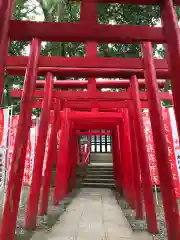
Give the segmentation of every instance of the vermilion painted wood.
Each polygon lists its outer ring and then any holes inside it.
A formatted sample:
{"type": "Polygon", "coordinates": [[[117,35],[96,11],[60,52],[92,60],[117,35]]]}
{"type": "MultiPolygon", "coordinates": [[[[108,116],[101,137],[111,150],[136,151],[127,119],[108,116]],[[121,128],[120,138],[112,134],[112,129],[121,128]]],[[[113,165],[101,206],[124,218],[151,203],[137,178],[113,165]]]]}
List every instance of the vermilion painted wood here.
{"type": "Polygon", "coordinates": [[[130,201],[130,204],[132,208],[135,208],[135,204],[134,189],[134,184],[133,167],[132,162],[133,160],[132,149],[130,135],[130,118],[129,114],[128,109],[124,109],[123,111],[127,111],[127,115],[126,113],[125,118],[124,129],[127,140],[126,140],[128,144],[128,152],[127,150],[128,158],[128,165],[126,166],[129,166],[128,173],[129,177],[130,176],[128,180],[128,193],[130,201]]]}
{"type": "MultiPolygon", "coordinates": [[[[132,69],[111,68],[73,68],[47,67],[41,67],[39,68],[38,69],[38,76],[43,76],[47,74],[47,72],[52,72],[54,76],[59,77],[57,78],[66,77],[71,77],[84,78],[88,77],[105,78],[125,78],[129,79],[132,75],[136,75],[139,78],[144,78],[144,73],[143,69],[136,69],[132,70],[132,69]]],[[[9,75],[13,75],[24,76],[25,72],[25,67],[21,67],[11,66],[6,68],[9,75]]],[[[164,69],[157,69],[156,74],[157,72],[157,77],[160,79],[170,79],[170,76],[168,70],[164,69]]]]}
{"type": "Polygon", "coordinates": [[[152,48],[151,43],[147,43],[143,45],[143,50],[145,71],[146,79],[147,91],[149,98],[150,117],[156,154],[157,165],[159,174],[161,193],[162,191],[162,197],[163,203],[166,222],[168,238],[170,240],[176,239],[180,239],[180,221],[178,207],[175,193],[173,185],[173,178],[171,168],[169,162],[168,149],[164,127],[161,109],[160,100],[157,93],[158,89],[156,82],[156,75],[154,66],[152,48]]]}
{"type": "MultiPolygon", "coordinates": [[[[88,0],[86,1],[82,1],[81,6],[81,11],[80,20],[82,24],[82,22],[85,24],[89,25],[93,25],[98,23],[98,19],[96,3],[88,0]]],[[[98,44],[97,42],[89,41],[86,44],[86,56],[90,59],[95,58],[97,55],[97,50],[98,44]]],[[[93,76],[92,78],[88,78],[88,89],[87,87],[88,92],[92,94],[92,95],[96,94],[96,80],[93,76]]],[[[99,111],[99,109],[97,108],[93,108],[92,111],[99,111]]],[[[97,100],[96,99],[92,101],[95,105],[97,101],[97,100]]]]}
{"type": "MultiPolygon", "coordinates": [[[[124,168],[125,162],[125,158],[124,143],[124,137],[123,139],[124,135],[123,122],[123,120],[122,118],[119,124],[119,131],[120,145],[120,149],[121,163],[120,168],[121,166],[121,184],[122,190],[121,194],[124,195],[125,189],[125,166],[124,168]]],[[[115,130],[117,127],[116,125],[116,127],[115,130]]]]}
{"type": "Polygon", "coordinates": [[[86,124],[97,123],[101,124],[103,123],[114,124],[118,124],[119,121],[122,117],[122,113],[118,113],[112,112],[111,113],[105,112],[71,112],[67,115],[67,119],[71,121],[75,121],[77,123],[84,124],[82,123],[86,122],[86,124]]]}
{"type": "Polygon", "coordinates": [[[68,191],[68,174],[70,169],[69,166],[69,154],[70,132],[71,134],[70,127],[70,123],[67,118],[67,115],[70,110],[69,109],[65,109],[63,113],[61,128],[60,143],[58,155],[57,167],[56,170],[55,183],[53,199],[53,203],[54,205],[58,205],[60,200],[61,200],[67,195],[68,191]]]}
{"type": "MultiPolygon", "coordinates": [[[[84,103],[76,101],[78,102],[73,101],[75,102],[64,102],[63,107],[66,108],[70,108],[74,110],[81,111],[90,111],[93,107],[94,109],[95,105],[94,103],[93,103],[89,101],[84,103]]],[[[109,111],[110,112],[117,111],[117,108],[112,108],[116,106],[119,108],[126,108],[127,106],[128,105],[121,101],[121,102],[114,101],[110,102],[109,102],[104,101],[102,102],[98,102],[96,105],[101,106],[100,108],[99,106],[100,111],[104,111],[105,112],[109,111]],[[106,107],[110,106],[109,107],[109,108],[106,107]],[[107,106],[106,104],[107,102],[107,106]]],[[[41,108],[42,106],[42,102],[40,101],[33,103],[33,108],[41,108]]],[[[143,102],[142,105],[147,105],[147,109],[148,108],[148,104],[147,102],[143,102]]],[[[51,108],[54,109],[54,105],[53,104],[51,108]]]]}
{"type": "Polygon", "coordinates": [[[33,93],[35,88],[35,84],[37,76],[37,69],[38,59],[40,52],[40,45],[38,40],[34,39],[32,42],[30,54],[29,61],[25,78],[23,93],[22,99],[20,107],[20,114],[18,123],[14,149],[11,166],[11,170],[10,172],[7,190],[6,200],[4,208],[4,213],[2,218],[0,235],[0,239],[7,240],[14,240],[15,236],[16,221],[18,210],[20,195],[23,176],[25,159],[27,143],[28,136],[29,130],[31,123],[31,117],[33,101],[33,93]]]}
{"type": "Polygon", "coordinates": [[[171,82],[173,95],[173,101],[176,118],[178,131],[180,137],[180,98],[179,91],[178,91],[180,86],[179,81],[179,75],[180,71],[179,67],[180,61],[180,36],[179,31],[178,20],[176,15],[176,11],[173,5],[173,1],[169,0],[165,0],[163,5],[162,3],[161,7],[161,11],[164,36],[166,37],[167,41],[167,46],[166,50],[167,54],[168,62],[170,76],[172,80],[171,82]]]}
{"type": "MultiPolygon", "coordinates": [[[[96,86],[98,89],[105,88],[128,88],[130,83],[129,80],[107,80],[109,79],[102,81],[96,81],[96,86]]],[[[83,89],[88,87],[88,81],[72,80],[56,80],[54,83],[54,87],[59,88],[64,88],[62,89],[69,88],[83,88],[83,89]]],[[[41,80],[37,80],[36,83],[36,88],[44,88],[44,86],[45,82],[41,80]]],[[[143,79],[139,80],[138,79],[139,88],[145,88],[145,80],[143,79]]],[[[165,82],[165,80],[159,80],[157,81],[159,89],[160,88],[164,88],[165,82]]],[[[89,88],[88,89],[89,91],[89,88]]]]}
{"type": "MultiPolygon", "coordinates": [[[[80,22],[89,25],[93,25],[98,23],[98,17],[97,12],[96,3],[97,2],[88,0],[84,1],[84,0],[81,2],[80,17],[80,22]]],[[[97,52],[97,50],[96,46],[94,48],[94,44],[92,41],[92,48],[93,51],[91,52],[89,47],[86,48],[86,55],[88,56],[92,56],[92,57],[96,56],[97,52]]],[[[90,43],[91,46],[91,43],[89,42],[88,41],[87,46],[90,43]]],[[[96,42],[94,43],[96,44],[96,42]]]]}
{"type": "Polygon", "coordinates": [[[31,184],[29,197],[27,210],[26,212],[26,216],[25,227],[31,229],[35,229],[36,227],[36,218],[38,210],[38,204],[39,200],[42,181],[43,161],[44,161],[45,151],[46,141],[48,129],[51,105],[52,92],[53,84],[53,78],[51,73],[48,73],[46,79],[45,91],[45,95],[43,101],[42,111],[40,117],[40,123],[38,131],[38,135],[37,139],[36,148],[35,153],[36,151],[35,158],[33,172],[32,180],[31,184]]]}
{"type": "Polygon", "coordinates": [[[113,162],[114,178],[116,188],[118,191],[118,176],[119,178],[118,169],[118,162],[117,149],[116,149],[118,142],[117,144],[117,140],[116,135],[114,130],[112,133],[112,152],[113,162]]]}
{"type": "MultiPolygon", "coordinates": [[[[72,138],[73,138],[74,124],[73,122],[70,122],[69,129],[69,140],[68,144],[67,159],[64,164],[65,164],[66,167],[64,169],[64,178],[63,180],[64,196],[67,196],[71,190],[71,174],[73,162],[74,160],[73,155],[71,150],[73,150],[72,145],[73,147],[72,138]]],[[[60,189],[60,186],[59,187],[60,189]]]]}
{"type": "MultiPolygon", "coordinates": [[[[90,101],[86,100],[88,101],[66,101],[61,105],[65,108],[70,108],[77,111],[83,111],[87,112],[94,108],[98,106],[100,112],[117,112],[119,108],[126,108],[128,107],[128,103],[125,101],[112,101],[108,102],[106,101],[102,101],[94,103],[90,101]]],[[[38,101],[33,103],[33,108],[42,108],[42,101],[38,101]]],[[[141,101],[141,108],[149,108],[148,102],[146,101],[141,101]]],[[[51,107],[51,109],[54,109],[54,102],[51,107]]]]}
{"type": "Polygon", "coordinates": [[[121,141],[120,136],[120,125],[117,125],[116,127],[117,141],[118,146],[117,144],[118,158],[118,189],[117,189],[120,194],[122,194],[123,186],[123,176],[122,161],[123,160],[122,157],[121,141]]]}
{"type": "Polygon", "coordinates": [[[78,147],[78,135],[77,137],[75,129],[73,129],[72,140],[72,150],[71,154],[72,158],[71,165],[71,170],[70,181],[69,181],[71,189],[69,190],[73,190],[75,188],[76,184],[76,168],[78,161],[79,148],[78,147]]]}
{"type": "MultiPolygon", "coordinates": [[[[40,59],[39,63],[39,67],[67,67],[72,68],[70,67],[79,68],[106,68],[133,69],[143,69],[143,62],[142,58],[126,58],[104,57],[97,57],[96,55],[92,56],[93,51],[91,47],[89,51],[86,47],[86,53],[90,54],[85,57],[69,57],[45,56],[41,56],[40,59]]],[[[19,67],[26,67],[28,62],[28,57],[24,56],[8,56],[6,63],[7,66],[10,67],[14,66],[19,67]]],[[[168,69],[167,60],[165,59],[156,59],[155,57],[155,65],[156,69],[168,69]]],[[[95,44],[97,47],[97,44],[93,42],[90,44],[95,44]]]]}
{"type": "MultiPolygon", "coordinates": [[[[93,108],[98,107],[100,112],[102,111],[107,112],[112,112],[116,111],[115,112],[120,108],[127,108],[128,106],[127,102],[125,101],[99,101],[95,103],[91,102],[93,101],[66,101],[61,105],[65,108],[70,108],[74,110],[81,111],[89,111],[93,108]]],[[[41,108],[42,106],[42,102],[40,101],[36,102],[34,102],[33,105],[34,108],[41,108]]],[[[141,108],[148,108],[148,102],[146,101],[141,101],[141,108]]],[[[52,109],[54,108],[54,104],[52,104],[52,109]]]]}
{"type": "Polygon", "coordinates": [[[102,136],[106,135],[111,136],[111,132],[79,132],[79,131],[75,133],[79,136],[80,134],[80,136],[84,135],[89,136],[102,136]]]}
{"type": "MultiPolygon", "coordinates": [[[[55,90],[54,92],[53,90],[52,97],[55,98],[59,98],[62,100],[67,100],[74,101],[81,100],[81,101],[94,99],[101,100],[107,100],[105,101],[115,100],[119,101],[120,100],[124,100],[129,99],[129,94],[126,92],[98,92],[91,94],[89,92],[83,91],[61,91],[55,90]]],[[[22,93],[22,90],[12,90],[10,94],[14,97],[20,98],[22,93]]],[[[44,92],[41,90],[36,90],[34,94],[34,97],[37,98],[43,98],[44,96],[44,92]]],[[[146,93],[142,93],[142,94],[145,98],[146,93]]],[[[165,95],[167,94],[162,93],[165,95]]]]}
{"type": "Polygon", "coordinates": [[[122,146],[123,157],[124,175],[124,189],[123,193],[125,198],[133,209],[135,207],[134,200],[134,191],[133,180],[132,173],[133,175],[132,166],[132,157],[130,137],[129,118],[128,114],[127,109],[124,109],[123,111],[124,115],[122,116],[124,116],[121,122],[122,126],[121,131],[122,131],[121,136],[123,145],[122,146]]]}
{"type": "Polygon", "coordinates": [[[55,161],[54,160],[56,157],[54,149],[54,145],[55,147],[57,143],[57,133],[59,128],[60,122],[60,117],[59,113],[61,108],[60,101],[61,100],[56,100],[56,102],[53,119],[52,130],[51,128],[50,138],[49,142],[47,159],[45,171],[44,176],[44,178],[42,190],[42,194],[40,208],[40,215],[43,215],[47,213],[48,206],[48,202],[50,190],[51,181],[52,173],[52,168],[55,161]]]}
{"type": "Polygon", "coordinates": [[[11,0],[5,0],[7,1],[0,0],[0,101],[2,101],[4,82],[4,75],[6,58],[8,53],[8,36],[9,22],[9,18],[10,20],[12,16],[13,2],[15,1],[11,0]]]}
{"type": "MultiPolygon", "coordinates": [[[[85,91],[62,91],[55,90],[52,94],[52,98],[59,98],[62,100],[66,100],[73,101],[82,100],[80,101],[95,99],[99,101],[102,100],[111,101],[130,100],[131,98],[128,92],[103,92],[97,91],[96,93],[90,94],[89,92],[85,91]]],[[[162,100],[172,100],[172,95],[167,92],[158,92],[159,98],[162,100]]],[[[11,92],[10,92],[12,97],[20,98],[22,93],[22,90],[11,90],[11,92]]],[[[41,90],[36,90],[34,93],[34,97],[37,98],[43,98],[44,96],[44,92],[41,90]]],[[[140,92],[140,99],[143,100],[148,100],[146,92],[140,92]]]]}
{"type": "Polygon", "coordinates": [[[130,119],[129,123],[130,127],[130,136],[132,152],[132,156],[133,156],[132,160],[132,164],[133,168],[132,167],[133,173],[134,192],[135,201],[136,219],[143,219],[143,211],[142,194],[141,187],[140,174],[140,170],[139,159],[137,142],[135,133],[134,124],[134,120],[133,122],[134,117],[135,117],[133,113],[134,109],[131,101],[129,101],[128,105],[129,105],[128,107],[130,119]]]}
{"type": "MultiPolygon", "coordinates": [[[[111,122],[112,119],[112,122],[116,122],[122,117],[122,113],[112,112],[110,117],[108,112],[81,112],[77,111],[75,112],[69,112],[66,117],[67,117],[68,120],[72,120],[72,121],[76,120],[77,124],[79,122],[84,122],[85,119],[87,123],[92,121],[94,117],[94,122],[95,120],[97,124],[99,121],[103,123],[104,122],[111,122]],[[83,119],[81,118],[84,118],[84,120],[83,119]],[[104,119],[105,118],[107,119],[104,119]]],[[[59,112],[60,116],[62,117],[64,114],[63,112],[59,112]]]]}
{"type": "Polygon", "coordinates": [[[122,160],[121,157],[120,139],[119,132],[119,126],[117,125],[116,129],[114,130],[113,139],[113,143],[115,148],[114,152],[115,150],[116,164],[116,187],[118,192],[121,193],[122,191],[122,177],[121,160],[122,160]]]}
{"type": "Polygon", "coordinates": [[[109,122],[105,123],[104,122],[98,123],[100,122],[96,123],[86,123],[82,122],[84,123],[80,122],[82,123],[75,123],[75,129],[78,130],[98,130],[105,129],[103,130],[115,129],[117,124],[117,122],[113,123],[111,122],[110,124],[109,122]]]}
{"type": "Polygon", "coordinates": [[[152,233],[157,233],[158,231],[156,216],[156,213],[152,188],[151,178],[150,174],[149,165],[148,155],[146,147],[146,142],[144,132],[143,120],[142,119],[140,103],[139,92],[138,86],[136,80],[137,82],[137,80],[136,76],[132,76],[131,80],[131,84],[132,102],[134,110],[133,112],[134,118],[134,123],[137,142],[139,159],[141,172],[142,182],[143,187],[144,199],[146,214],[146,219],[148,227],[148,231],[152,233]]]}
{"type": "MultiPolygon", "coordinates": [[[[61,105],[65,108],[70,108],[77,111],[89,111],[96,106],[99,106],[100,111],[105,111],[103,112],[112,111],[112,112],[115,111],[116,113],[117,109],[115,106],[119,108],[122,108],[127,107],[125,103],[123,101],[119,102],[115,101],[109,102],[105,101],[101,102],[97,102],[96,104],[91,102],[92,101],[84,101],[86,102],[78,101],[67,101],[69,102],[65,102],[61,105]]],[[[41,108],[42,106],[42,102],[40,101],[36,102],[34,102],[33,105],[34,108],[41,108]]],[[[54,109],[54,104],[52,104],[51,109],[54,109]]],[[[143,104],[145,103],[147,106],[146,102],[141,104],[145,105],[143,104]]]]}
{"type": "Polygon", "coordinates": [[[99,24],[69,23],[45,22],[26,21],[10,20],[9,36],[12,41],[28,41],[35,37],[43,41],[62,42],[82,42],[91,41],[109,43],[126,43],[124,44],[133,43],[138,43],[148,41],[155,43],[162,43],[166,41],[162,33],[162,28],[158,27],[121,25],[111,25],[99,24]],[[21,31],[16,31],[16,29],[21,29],[21,31]],[[58,30],[61,29],[61,31],[58,30]]]}

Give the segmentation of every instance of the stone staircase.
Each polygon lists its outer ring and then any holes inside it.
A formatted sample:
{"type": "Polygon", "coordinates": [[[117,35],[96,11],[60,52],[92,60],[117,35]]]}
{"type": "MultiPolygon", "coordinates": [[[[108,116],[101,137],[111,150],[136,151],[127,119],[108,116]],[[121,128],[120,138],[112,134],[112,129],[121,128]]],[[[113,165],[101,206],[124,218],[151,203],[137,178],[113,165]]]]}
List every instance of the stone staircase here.
{"type": "Polygon", "coordinates": [[[114,177],[113,166],[111,165],[96,165],[90,164],[87,169],[87,172],[85,177],[82,183],[82,187],[87,187],[108,188],[114,188],[115,186],[114,181],[114,177]]]}
{"type": "Polygon", "coordinates": [[[94,164],[99,164],[99,165],[103,164],[104,165],[108,164],[112,164],[112,154],[110,153],[91,153],[90,156],[90,161],[92,164],[96,163],[94,164]]]}

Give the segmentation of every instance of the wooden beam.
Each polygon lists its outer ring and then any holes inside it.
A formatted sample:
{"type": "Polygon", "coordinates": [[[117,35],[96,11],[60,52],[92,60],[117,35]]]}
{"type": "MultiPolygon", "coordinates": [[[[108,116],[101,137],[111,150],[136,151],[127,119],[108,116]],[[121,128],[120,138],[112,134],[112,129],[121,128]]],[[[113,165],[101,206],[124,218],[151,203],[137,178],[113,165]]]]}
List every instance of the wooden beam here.
{"type": "MultiPolygon", "coordinates": [[[[46,56],[41,56],[39,62],[38,66],[41,67],[51,67],[56,68],[60,67],[79,68],[111,68],[134,69],[142,69],[144,65],[143,64],[143,59],[139,58],[125,58],[103,57],[66,57],[46,56]]],[[[28,62],[28,56],[8,56],[7,61],[6,63],[7,67],[26,67],[28,62]]],[[[154,58],[156,70],[157,69],[168,69],[167,60],[165,59],[158,59],[154,58]]]]}
{"type": "Polygon", "coordinates": [[[76,134],[79,136],[85,135],[86,136],[105,136],[103,135],[111,136],[111,132],[87,132],[89,131],[85,132],[81,132],[77,131],[76,134]]]}
{"type": "MultiPolygon", "coordinates": [[[[49,72],[53,73],[53,75],[59,78],[64,77],[75,77],[80,78],[84,77],[109,78],[127,78],[129,79],[132,75],[136,75],[138,79],[139,78],[144,78],[144,70],[142,69],[133,69],[109,68],[65,68],[57,67],[53,68],[43,67],[39,67],[38,70],[38,76],[44,76],[49,72]]],[[[12,67],[7,67],[7,72],[9,75],[24,76],[26,71],[26,67],[18,67],[10,66],[12,67]]],[[[157,78],[160,79],[168,79],[170,78],[168,70],[164,69],[158,69],[156,70],[157,78]]]]}
{"type": "Polygon", "coordinates": [[[140,26],[110,25],[100,24],[66,23],[48,22],[23,21],[15,20],[11,20],[10,23],[9,36],[12,41],[30,41],[34,37],[39,39],[42,41],[68,42],[82,42],[93,41],[107,43],[138,43],[142,42],[149,41],[153,43],[164,43],[165,39],[162,33],[162,28],[158,27],[140,26]],[[18,28],[21,31],[17,31],[18,28]]]}
{"type": "MultiPolygon", "coordinates": [[[[58,80],[54,81],[54,88],[58,88],[65,89],[69,88],[74,89],[78,88],[87,89],[88,83],[88,81],[72,80],[58,80]]],[[[130,81],[126,79],[116,80],[111,80],[107,79],[107,80],[96,81],[96,88],[100,89],[103,88],[128,88],[130,85],[130,81]]],[[[37,80],[36,83],[36,88],[44,88],[45,81],[41,80],[37,80]]],[[[145,88],[145,80],[143,79],[138,79],[139,88],[145,88]]],[[[165,80],[158,80],[158,87],[160,88],[164,88],[165,84],[165,80]]]]}
{"type": "MultiPolygon", "coordinates": [[[[52,98],[61,98],[59,99],[69,101],[69,100],[73,101],[78,100],[84,101],[85,100],[90,100],[95,99],[101,101],[101,100],[112,101],[128,100],[132,98],[128,92],[100,92],[100,91],[93,94],[88,93],[90,92],[84,91],[61,91],[55,90],[54,92],[53,90],[52,98]]],[[[163,100],[172,100],[172,95],[166,92],[159,92],[158,94],[160,99],[163,100]]],[[[22,90],[11,90],[11,96],[17,98],[21,98],[22,92],[22,90]]],[[[44,91],[40,90],[36,90],[34,93],[34,98],[43,98],[44,96],[44,91]]],[[[143,100],[148,100],[146,92],[140,92],[140,99],[143,100]]]]}
{"type": "Polygon", "coordinates": [[[67,116],[67,118],[73,121],[80,121],[80,122],[84,121],[101,122],[118,122],[120,118],[124,117],[123,116],[123,113],[119,112],[80,112],[76,111],[78,112],[69,112],[67,116]]]}
{"type": "Polygon", "coordinates": [[[112,124],[108,123],[88,123],[90,122],[86,123],[81,123],[83,122],[79,123],[75,122],[74,124],[74,128],[77,130],[100,130],[102,129],[107,130],[111,130],[116,128],[117,124],[118,123],[110,123],[112,124]]]}
{"type": "MultiPolygon", "coordinates": [[[[107,112],[107,111],[111,112],[118,111],[118,109],[123,108],[128,108],[128,102],[126,101],[99,101],[95,102],[89,101],[64,101],[62,105],[64,109],[65,108],[69,108],[76,111],[92,111],[90,110],[96,107],[99,108],[99,111],[107,112]]],[[[33,104],[33,108],[42,108],[42,101],[35,101],[33,104]]],[[[148,102],[146,101],[141,101],[141,108],[148,108],[148,102]]],[[[51,108],[54,109],[54,104],[53,102],[51,108]]]]}

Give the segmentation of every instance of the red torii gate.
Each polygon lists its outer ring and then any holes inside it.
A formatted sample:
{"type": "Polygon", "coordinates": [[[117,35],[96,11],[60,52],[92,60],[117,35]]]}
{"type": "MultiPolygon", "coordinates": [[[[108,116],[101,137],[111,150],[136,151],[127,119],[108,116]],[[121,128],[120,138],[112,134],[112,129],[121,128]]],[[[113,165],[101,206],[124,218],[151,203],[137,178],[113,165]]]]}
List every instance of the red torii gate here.
{"type": "MultiPolygon", "coordinates": [[[[39,133],[36,148],[36,157],[26,219],[26,227],[35,228],[42,174],[42,164],[44,156],[44,150],[50,109],[52,108],[52,98],[55,97],[54,117],[50,140],[47,163],[43,188],[43,196],[41,200],[41,215],[47,211],[47,201],[49,192],[51,169],[54,153],[55,139],[59,127],[61,127],[61,140],[56,173],[54,196],[54,204],[58,204],[61,199],[68,194],[68,180],[69,168],[73,169],[71,178],[75,179],[75,169],[76,159],[72,159],[68,147],[73,145],[73,151],[77,152],[77,137],[76,130],[84,128],[111,129],[113,138],[113,156],[116,186],[118,191],[121,187],[125,197],[136,210],[136,216],[142,219],[142,200],[140,184],[140,170],[141,172],[148,227],[149,232],[158,232],[157,223],[147,156],[141,113],[141,100],[143,93],[139,93],[136,76],[145,79],[147,90],[143,98],[148,101],[159,174],[168,236],[168,240],[176,240],[180,239],[178,206],[173,189],[173,184],[171,170],[169,164],[168,153],[160,106],[160,98],[164,98],[164,94],[159,93],[156,78],[171,78],[173,97],[179,134],[180,132],[180,99],[179,90],[180,40],[178,22],[172,0],[165,0],[161,2],[157,0],[127,0],[119,1],[83,0],[81,10],[81,23],[62,23],[19,21],[11,20],[13,0],[0,1],[0,77],[1,81],[0,95],[3,91],[3,78],[5,64],[8,74],[17,75],[25,75],[25,79],[20,113],[11,170],[9,179],[7,195],[1,227],[0,238],[7,240],[14,239],[18,206],[20,195],[29,127],[31,122],[31,113],[34,102],[33,97],[40,92],[35,91],[37,75],[47,75],[44,93],[39,96],[43,99],[39,133]],[[101,25],[97,23],[96,2],[118,2],[126,4],[161,4],[161,16],[163,24],[163,28],[158,28],[143,26],[119,26],[101,25]],[[87,43],[86,58],[56,58],[40,57],[40,41],[70,41],[87,43]],[[97,42],[112,43],[139,43],[146,42],[142,44],[143,59],[128,59],[113,59],[109,60],[96,57],[97,51],[97,42]],[[70,76],[79,77],[88,77],[88,92],[52,92],[53,86],[53,79],[52,74],[61,78],[70,76]],[[95,77],[106,77],[131,78],[130,85],[128,92],[116,93],[106,93],[96,91],[95,77]],[[18,41],[31,40],[31,51],[29,57],[6,57],[6,53],[9,39],[18,41]],[[168,63],[164,60],[159,61],[153,59],[151,43],[167,43],[168,63]],[[105,113],[98,112],[97,104],[107,101],[111,104],[112,108],[123,108],[115,104],[120,99],[125,101],[126,109],[108,113],[110,117],[105,113]],[[85,101],[92,113],[79,113],[70,111],[71,106],[64,105],[71,101],[77,101],[78,98],[79,106],[82,109],[85,101]],[[124,121],[125,116],[124,111],[128,111],[132,121],[126,126],[128,121],[124,121]],[[131,174],[127,174],[127,162],[130,167],[131,174]],[[133,162],[130,156],[131,150],[134,154],[133,162]],[[87,123],[82,124],[83,118],[87,118],[87,123]],[[122,176],[131,176],[123,180],[122,176]],[[123,151],[128,145],[128,151],[123,151]],[[59,113],[63,107],[63,113],[59,113]]],[[[175,4],[180,5],[180,1],[176,0],[175,4]]],[[[169,99],[168,95],[164,99],[169,99]]]]}

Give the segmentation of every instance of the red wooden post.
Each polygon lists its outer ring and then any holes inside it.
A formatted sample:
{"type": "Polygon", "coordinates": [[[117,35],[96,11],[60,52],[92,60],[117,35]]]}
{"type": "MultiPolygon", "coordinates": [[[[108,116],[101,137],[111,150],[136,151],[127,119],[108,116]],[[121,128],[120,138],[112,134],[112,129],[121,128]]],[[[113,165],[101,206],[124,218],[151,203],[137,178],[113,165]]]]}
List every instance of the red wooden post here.
{"type": "MultiPolygon", "coordinates": [[[[83,0],[81,4],[81,22],[88,24],[97,23],[97,15],[96,2],[88,1],[90,0],[85,1],[83,0]]],[[[87,42],[86,49],[86,56],[90,58],[95,57],[97,54],[97,48],[98,44],[95,42],[87,42]]],[[[96,79],[94,78],[88,78],[88,91],[95,94],[96,92],[96,79]]]]}
{"type": "Polygon", "coordinates": [[[16,224],[16,220],[17,216],[19,203],[21,188],[23,176],[25,159],[27,142],[29,130],[31,123],[31,117],[33,101],[33,94],[35,87],[36,80],[37,74],[37,69],[39,57],[40,49],[40,45],[38,40],[35,39],[32,41],[30,55],[28,64],[25,79],[23,93],[20,109],[20,114],[17,129],[14,148],[8,185],[3,217],[2,219],[0,235],[0,239],[7,240],[14,240],[16,224]]]}
{"type": "Polygon", "coordinates": [[[7,56],[8,50],[8,35],[9,23],[9,19],[11,19],[13,11],[13,6],[14,0],[9,0],[3,1],[5,0],[0,0],[0,101],[2,101],[3,97],[4,79],[5,64],[7,56]]]}
{"type": "Polygon", "coordinates": [[[69,148],[68,153],[68,173],[69,171],[67,178],[68,193],[72,191],[72,174],[75,163],[74,150],[74,137],[75,133],[74,128],[74,123],[72,122],[70,126],[70,134],[69,132],[70,137],[69,142],[69,146],[71,146],[71,151],[69,148]]]}
{"type": "Polygon", "coordinates": [[[179,136],[180,136],[180,96],[179,92],[180,84],[179,80],[180,72],[180,38],[178,21],[174,4],[172,0],[164,0],[161,5],[161,12],[163,28],[164,35],[167,43],[167,51],[168,66],[170,73],[171,84],[172,86],[173,100],[176,117],[179,136]]]}
{"type": "Polygon", "coordinates": [[[126,171],[125,178],[127,187],[125,193],[124,191],[125,196],[129,203],[133,208],[135,208],[134,193],[134,184],[133,179],[132,158],[132,148],[130,138],[130,131],[129,118],[129,114],[127,110],[128,109],[124,109],[124,115],[122,123],[123,123],[123,136],[124,140],[123,144],[123,149],[125,157],[124,160],[125,161],[124,163],[126,171]]]}
{"type": "Polygon", "coordinates": [[[76,145],[75,141],[76,133],[77,132],[73,131],[71,139],[71,143],[70,144],[72,147],[71,156],[70,169],[70,173],[69,186],[70,186],[69,190],[72,191],[74,182],[75,174],[75,166],[77,165],[75,165],[77,158],[77,156],[75,154],[75,146],[76,148],[75,143],[76,145]]]}
{"type": "Polygon", "coordinates": [[[65,109],[63,113],[63,118],[61,128],[60,145],[58,155],[57,167],[56,169],[55,184],[53,200],[54,205],[58,205],[60,200],[66,196],[68,192],[68,187],[69,167],[69,150],[70,130],[70,123],[67,117],[69,110],[70,109],[65,109]]]}
{"type": "Polygon", "coordinates": [[[48,127],[50,113],[52,96],[53,81],[53,77],[51,73],[48,73],[46,79],[45,90],[45,94],[43,102],[42,110],[40,118],[40,122],[36,147],[36,153],[35,157],[33,173],[30,191],[27,210],[26,215],[26,220],[25,224],[26,228],[35,229],[36,227],[36,218],[38,210],[38,205],[40,194],[42,179],[42,175],[43,163],[45,152],[46,139],[47,135],[48,127]]]}
{"type": "Polygon", "coordinates": [[[120,185],[121,184],[120,179],[121,175],[120,172],[121,168],[120,170],[120,150],[119,145],[120,147],[119,139],[120,141],[119,137],[118,126],[117,126],[115,131],[114,132],[114,137],[116,141],[116,156],[117,172],[117,190],[119,193],[121,188],[120,185]]]}
{"type": "Polygon", "coordinates": [[[78,135],[77,137],[76,132],[74,129],[73,136],[73,156],[74,156],[72,164],[71,176],[71,180],[72,188],[74,188],[76,184],[76,168],[78,161],[79,150],[78,141],[78,135]]]}
{"type": "Polygon", "coordinates": [[[117,151],[116,146],[117,148],[117,143],[115,133],[113,130],[112,135],[112,149],[113,161],[114,177],[115,181],[116,189],[118,189],[118,160],[117,151]]]}
{"type": "Polygon", "coordinates": [[[132,102],[134,110],[133,112],[134,114],[134,119],[136,135],[137,141],[139,158],[141,171],[142,183],[143,185],[144,199],[146,211],[146,218],[148,226],[148,231],[153,233],[157,233],[158,231],[156,216],[156,212],[155,207],[154,200],[153,196],[151,179],[149,167],[148,155],[146,147],[146,142],[144,132],[144,128],[142,119],[141,108],[140,102],[138,85],[136,76],[132,76],[131,79],[131,84],[132,102]]]}
{"type": "Polygon", "coordinates": [[[121,158],[121,169],[122,173],[121,178],[122,194],[122,196],[125,190],[125,174],[126,176],[125,169],[125,159],[126,157],[124,149],[124,134],[123,123],[123,119],[121,119],[119,126],[119,132],[120,142],[121,158]]]}
{"type": "Polygon", "coordinates": [[[165,216],[167,228],[168,238],[169,240],[173,240],[180,239],[180,227],[179,229],[180,224],[178,208],[177,202],[173,185],[173,179],[168,155],[168,151],[162,115],[159,97],[158,96],[158,87],[156,81],[156,74],[154,64],[152,49],[151,43],[145,43],[143,46],[144,64],[145,70],[145,74],[147,90],[149,104],[150,114],[151,123],[156,154],[157,163],[160,181],[160,186],[162,194],[165,216]]]}
{"type": "Polygon", "coordinates": [[[139,157],[138,153],[138,149],[135,132],[133,119],[134,119],[133,113],[134,109],[130,100],[129,102],[129,106],[128,111],[129,109],[129,114],[131,121],[129,122],[130,126],[130,135],[132,151],[132,155],[133,157],[132,161],[133,169],[132,167],[133,173],[134,190],[135,198],[136,219],[143,219],[143,213],[142,196],[141,187],[140,174],[139,157]]]}
{"type": "Polygon", "coordinates": [[[121,195],[123,192],[123,180],[124,176],[123,165],[123,157],[122,142],[122,134],[120,133],[121,131],[121,126],[122,122],[121,124],[117,125],[117,133],[118,145],[118,149],[119,165],[119,184],[118,188],[119,186],[118,190],[120,193],[121,195]]]}
{"type": "Polygon", "coordinates": [[[43,214],[47,213],[48,206],[48,202],[50,189],[51,182],[52,172],[53,163],[55,162],[54,160],[56,157],[56,152],[54,148],[54,145],[56,148],[57,142],[57,133],[59,128],[60,122],[60,117],[59,113],[61,108],[60,104],[60,100],[57,99],[55,105],[55,109],[54,111],[53,122],[50,137],[49,143],[47,160],[46,165],[44,176],[44,180],[42,190],[42,194],[40,208],[40,215],[45,215],[43,214]]]}
{"type": "Polygon", "coordinates": [[[79,142],[79,138],[77,136],[77,154],[76,152],[77,156],[77,163],[79,166],[80,162],[80,149],[79,142]]]}
{"type": "Polygon", "coordinates": [[[116,130],[114,134],[114,139],[112,139],[117,141],[113,143],[117,144],[116,145],[116,160],[117,162],[116,161],[117,167],[117,188],[118,192],[121,192],[122,188],[122,176],[121,161],[122,161],[121,156],[120,138],[119,129],[119,124],[116,128],[116,130]]]}

